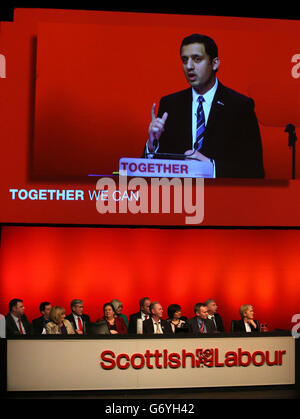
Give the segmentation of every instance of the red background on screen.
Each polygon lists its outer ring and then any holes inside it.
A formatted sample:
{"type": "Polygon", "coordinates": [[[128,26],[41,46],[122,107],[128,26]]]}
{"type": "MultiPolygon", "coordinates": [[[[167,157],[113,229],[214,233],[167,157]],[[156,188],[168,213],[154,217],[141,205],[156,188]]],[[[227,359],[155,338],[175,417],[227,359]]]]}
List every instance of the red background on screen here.
{"type": "MultiPolygon", "coordinates": [[[[165,15],[67,10],[29,9],[15,9],[14,22],[2,22],[0,35],[1,43],[1,53],[5,55],[7,63],[7,78],[0,80],[1,91],[0,100],[1,138],[0,193],[2,198],[0,219],[1,223],[51,223],[131,225],[185,225],[185,217],[179,214],[114,214],[98,215],[93,202],[33,201],[12,201],[9,188],[42,189],[94,189],[95,184],[81,179],[76,182],[72,178],[62,182],[59,176],[54,179],[54,173],[50,174],[51,181],[33,180],[32,173],[35,144],[33,140],[35,109],[36,79],[36,49],[39,24],[53,24],[83,26],[125,26],[137,29],[153,27],[153,36],[155,40],[156,27],[160,32],[168,19],[167,32],[175,32],[179,27],[183,30],[197,27],[204,20],[206,24],[200,27],[211,31],[231,33],[235,31],[248,32],[255,21],[257,32],[256,36],[267,36],[273,55],[261,50],[259,58],[254,58],[255,66],[261,70],[261,77],[268,78],[269,83],[276,79],[277,71],[283,72],[290,80],[292,67],[291,58],[293,54],[299,53],[299,47],[293,43],[298,40],[299,22],[267,19],[229,18],[173,15],[169,18],[165,15]],[[280,30],[282,41],[272,46],[271,37],[280,30]],[[182,26],[188,21],[188,25],[182,26]]],[[[244,225],[249,226],[298,226],[300,206],[299,180],[289,182],[221,180],[217,179],[211,182],[205,180],[205,216],[203,225],[210,226],[244,225]]],[[[287,145],[287,135],[281,128],[261,126],[262,137],[271,139],[264,143],[266,152],[264,158],[267,177],[289,178],[291,174],[291,152],[287,145]]],[[[219,79],[227,85],[233,71],[246,76],[242,78],[238,77],[229,84],[246,95],[246,84],[251,78],[252,71],[237,59],[238,54],[226,38],[218,38],[222,62],[219,79]]],[[[175,53],[172,57],[174,64],[171,74],[181,79],[178,85],[187,86],[181,71],[177,47],[172,43],[175,53]]],[[[162,73],[160,66],[151,66],[151,72],[156,74],[158,80],[171,84],[170,74],[162,73]]],[[[138,110],[140,116],[144,113],[144,121],[140,120],[138,124],[140,130],[148,127],[149,109],[138,110]]],[[[300,161],[300,148],[296,147],[296,166],[300,161]]],[[[300,82],[299,77],[291,80],[297,89],[300,82]]],[[[157,95],[165,94],[165,87],[161,85],[157,95]]],[[[44,161],[46,168],[53,164],[55,160],[44,161]]],[[[149,90],[146,84],[145,90],[151,103],[149,90]]],[[[253,45],[261,47],[248,41],[247,46],[253,49],[253,45]]],[[[279,89],[281,93],[283,80],[280,79],[279,89]]],[[[57,152],[62,153],[64,147],[59,147],[57,152]]],[[[295,177],[299,177],[297,166],[295,177]]],[[[134,144],[140,151],[140,144],[134,144]]],[[[65,148],[66,158],[70,158],[65,148]]],[[[101,143],[96,143],[97,147],[101,147],[101,143]]],[[[234,45],[240,41],[236,38],[234,45]]],[[[83,151],[91,149],[86,146],[83,151]]]]}
{"type": "MultiPolygon", "coordinates": [[[[265,19],[232,18],[173,15],[169,17],[164,15],[65,10],[29,9],[15,9],[14,22],[1,22],[1,53],[5,55],[7,62],[7,78],[1,79],[0,112],[2,141],[0,173],[0,191],[2,199],[1,223],[48,223],[150,225],[184,225],[184,217],[178,215],[158,214],[108,214],[101,216],[96,212],[94,202],[12,201],[9,188],[93,189],[95,184],[81,180],[68,179],[69,183],[51,173],[49,182],[33,179],[34,154],[40,146],[46,168],[63,155],[70,161],[71,151],[81,144],[72,143],[69,149],[60,144],[55,159],[47,161],[42,147],[34,142],[35,93],[38,101],[39,79],[36,86],[36,71],[38,27],[57,23],[63,28],[69,26],[82,26],[130,27],[131,31],[153,27],[153,40],[157,29],[160,34],[168,19],[167,32],[175,33],[179,27],[183,31],[200,26],[208,32],[229,33],[236,31],[247,33],[255,22],[257,32],[253,37],[267,37],[273,55],[261,48],[260,44],[247,41],[247,47],[260,49],[259,59],[256,54],[250,67],[243,65],[231,43],[225,42],[226,38],[218,38],[221,59],[220,80],[247,95],[246,83],[252,79],[253,66],[260,72],[260,76],[272,83],[275,79],[282,98],[283,79],[277,80],[277,71],[283,72],[298,90],[300,79],[291,79],[292,55],[299,53],[298,45],[293,44],[298,40],[299,22],[265,19]],[[278,33],[280,27],[281,42],[272,44],[272,36],[278,33]],[[232,81],[231,72],[236,72],[237,78],[232,81]]],[[[291,226],[298,226],[300,205],[299,181],[287,182],[253,182],[216,180],[212,182],[205,182],[205,214],[204,225],[291,226]]],[[[286,178],[291,177],[291,152],[287,145],[287,134],[280,128],[260,125],[265,149],[264,161],[267,177],[286,178]]],[[[151,65],[150,72],[161,82],[170,83],[170,89],[175,87],[173,76],[181,80],[175,88],[187,86],[180,67],[177,46],[172,42],[174,69],[167,74],[161,71],[161,65],[151,65]]],[[[137,126],[143,136],[148,124],[149,108],[138,109],[140,119],[137,126]]],[[[169,93],[164,85],[160,84],[153,96],[169,93]]],[[[147,84],[142,88],[152,104],[153,98],[147,84]]],[[[299,147],[296,147],[296,167],[300,160],[299,147]]],[[[91,151],[90,147],[85,146],[80,148],[80,153],[91,151]]],[[[137,87],[132,96],[142,97],[137,87]]],[[[239,45],[239,38],[235,37],[233,45],[239,45]]],[[[97,163],[102,154],[95,153],[97,163]]],[[[152,82],[147,72],[143,77],[152,82]]],[[[81,168],[76,156],[76,169],[81,168]]],[[[133,145],[139,150],[142,142],[133,145]]],[[[102,147],[101,143],[96,141],[95,147],[102,147]]],[[[60,105],[61,96],[55,105],[60,105]]],[[[78,122],[73,117],[73,125],[78,122]]],[[[300,174],[296,168],[296,178],[300,174]]],[[[44,50],[45,57],[51,60],[44,50]]],[[[57,167],[61,170],[61,161],[57,167]]],[[[49,65],[51,71],[53,61],[49,65]]],[[[260,103],[256,100],[256,108],[260,103]]],[[[169,54],[169,48],[164,52],[169,54]]]]}
{"type": "Polygon", "coordinates": [[[138,300],[145,296],[163,303],[165,318],[167,306],[172,303],[181,304],[183,315],[193,317],[193,305],[208,298],[215,298],[228,331],[231,319],[239,319],[238,310],[241,304],[253,304],[256,318],[262,322],[267,322],[270,329],[279,328],[291,329],[291,317],[299,311],[300,280],[299,275],[300,232],[289,230],[185,230],[110,228],[98,229],[92,228],[2,227],[0,262],[2,279],[0,289],[0,312],[7,313],[9,300],[13,298],[23,298],[29,320],[39,316],[39,303],[45,300],[65,307],[68,315],[70,301],[74,298],[84,299],[85,311],[94,322],[102,313],[102,305],[115,297],[124,303],[123,313],[127,315],[138,311],[138,300]]]}
{"type": "Polygon", "coordinates": [[[191,16],[174,17],[165,15],[158,23],[153,15],[149,15],[146,22],[142,15],[129,23],[118,24],[117,16],[113,25],[50,23],[39,23],[37,35],[37,66],[33,168],[32,172],[37,179],[45,177],[62,179],[66,176],[86,175],[91,173],[110,174],[117,169],[120,157],[140,157],[143,151],[153,102],[158,103],[161,96],[189,87],[183,74],[179,53],[179,47],[182,39],[191,33],[200,32],[211,36],[218,44],[221,63],[217,76],[222,83],[246,95],[251,95],[257,104],[257,116],[260,121],[266,174],[266,178],[290,178],[290,154],[284,129],[289,122],[300,127],[300,81],[291,76],[292,63],[291,59],[298,50],[298,39],[294,31],[294,26],[285,21],[279,21],[276,26],[269,20],[234,18],[198,17],[196,22],[191,16]]]}

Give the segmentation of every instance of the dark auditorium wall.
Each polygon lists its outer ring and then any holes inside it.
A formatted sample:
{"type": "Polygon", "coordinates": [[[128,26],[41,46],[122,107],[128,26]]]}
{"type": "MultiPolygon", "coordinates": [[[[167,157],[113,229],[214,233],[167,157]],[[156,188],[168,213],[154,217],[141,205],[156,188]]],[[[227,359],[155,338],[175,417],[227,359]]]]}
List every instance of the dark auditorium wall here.
{"type": "Polygon", "coordinates": [[[9,300],[16,297],[23,299],[27,315],[30,320],[40,315],[38,308],[41,301],[48,300],[53,304],[62,305],[69,311],[69,301],[74,298],[83,298],[86,312],[95,321],[102,312],[102,304],[116,297],[124,303],[124,314],[129,314],[137,311],[139,298],[147,296],[162,303],[165,317],[168,303],[181,303],[184,315],[193,316],[194,303],[215,297],[228,330],[231,319],[239,318],[238,311],[240,304],[253,303],[256,316],[260,321],[267,322],[270,329],[278,328],[291,329],[293,314],[300,312],[300,283],[299,279],[300,263],[300,230],[192,229],[95,228],[3,226],[1,234],[0,265],[1,278],[0,289],[0,312],[6,314],[9,300]]]}

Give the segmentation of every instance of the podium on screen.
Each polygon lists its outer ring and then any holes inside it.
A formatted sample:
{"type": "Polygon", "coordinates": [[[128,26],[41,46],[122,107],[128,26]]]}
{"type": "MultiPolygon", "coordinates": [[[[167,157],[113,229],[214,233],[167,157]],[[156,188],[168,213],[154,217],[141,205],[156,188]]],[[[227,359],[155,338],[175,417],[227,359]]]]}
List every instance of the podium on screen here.
{"type": "Polygon", "coordinates": [[[195,159],[178,160],[168,159],[158,159],[136,158],[132,158],[122,157],[119,162],[119,172],[126,171],[128,176],[151,177],[160,177],[199,178],[214,178],[214,167],[212,162],[202,161],[195,159]]]}

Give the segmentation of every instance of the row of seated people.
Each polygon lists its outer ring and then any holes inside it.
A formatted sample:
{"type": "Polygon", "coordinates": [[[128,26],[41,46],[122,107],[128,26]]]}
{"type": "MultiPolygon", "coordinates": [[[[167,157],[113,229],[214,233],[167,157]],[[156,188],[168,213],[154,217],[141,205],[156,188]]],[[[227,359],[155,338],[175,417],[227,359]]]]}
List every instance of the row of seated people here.
{"type": "MultiPolygon", "coordinates": [[[[53,335],[60,335],[75,334],[79,335],[104,333],[105,334],[134,334],[139,333],[148,334],[158,334],[191,333],[191,334],[225,332],[222,319],[217,312],[216,300],[210,299],[202,303],[195,304],[194,309],[195,316],[189,319],[181,315],[181,307],[177,304],[172,304],[167,307],[168,320],[163,319],[163,308],[158,301],[153,302],[146,296],[139,301],[140,308],[138,312],[130,315],[129,319],[122,313],[123,305],[118,299],[103,305],[103,316],[94,323],[90,321],[90,317],[84,313],[83,301],[78,299],[71,301],[71,313],[66,316],[64,307],[52,306],[48,301],[40,304],[41,316],[30,323],[24,313],[25,309],[21,299],[12,299],[9,304],[9,312],[5,318],[6,326],[6,337],[18,335],[42,335],[46,334],[53,335]]],[[[231,332],[259,332],[261,328],[259,322],[254,319],[253,305],[245,304],[240,307],[241,320],[231,321],[231,332]]]]}

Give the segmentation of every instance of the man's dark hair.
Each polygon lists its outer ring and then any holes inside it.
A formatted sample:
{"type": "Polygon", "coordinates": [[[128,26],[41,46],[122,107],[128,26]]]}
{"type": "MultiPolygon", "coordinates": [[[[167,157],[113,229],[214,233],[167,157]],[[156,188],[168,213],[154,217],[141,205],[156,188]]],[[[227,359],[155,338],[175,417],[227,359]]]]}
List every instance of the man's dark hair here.
{"type": "Polygon", "coordinates": [[[173,319],[174,314],[179,311],[181,311],[181,309],[180,305],[176,304],[172,304],[168,306],[167,311],[168,317],[169,319],[173,319]]]}
{"type": "Polygon", "coordinates": [[[211,60],[212,60],[217,57],[218,57],[218,48],[214,40],[208,36],[199,34],[193,34],[188,36],[183,39],[180,48],[180,55],[183,46],[195,43],[200,43],[204,45],[206,53],[207,53],[211,60]]]}
{"type": "Polygon", "coordinates": [[[21,302],[22,304],[23,300],[15,298],[16,299],[12,299],[9,303],[9,312],[11,312],[13,307],[16,307],[18,302],[21,302]]]}
{"type": "Polygon", "coordinates": [[[144,304],[146,300],[150,300],[151,299],[147,297],[143,297],[145,298],[140,299],[139,303],[140,307],[144,306],[144,304]]]}
{"type": "Polygon", "coordinates": [[[203,305],[205,308],[205,304],[200,302],[201,303],[196,303],[194,307],[194,312],[197,313],[203,305]]]}
{"type": "Polygon", "coordinates": [[[46,307],[47,306],[51,304],[50,302],[42,302],[40,305],[40,312],[44,311],[46,307]]]}

